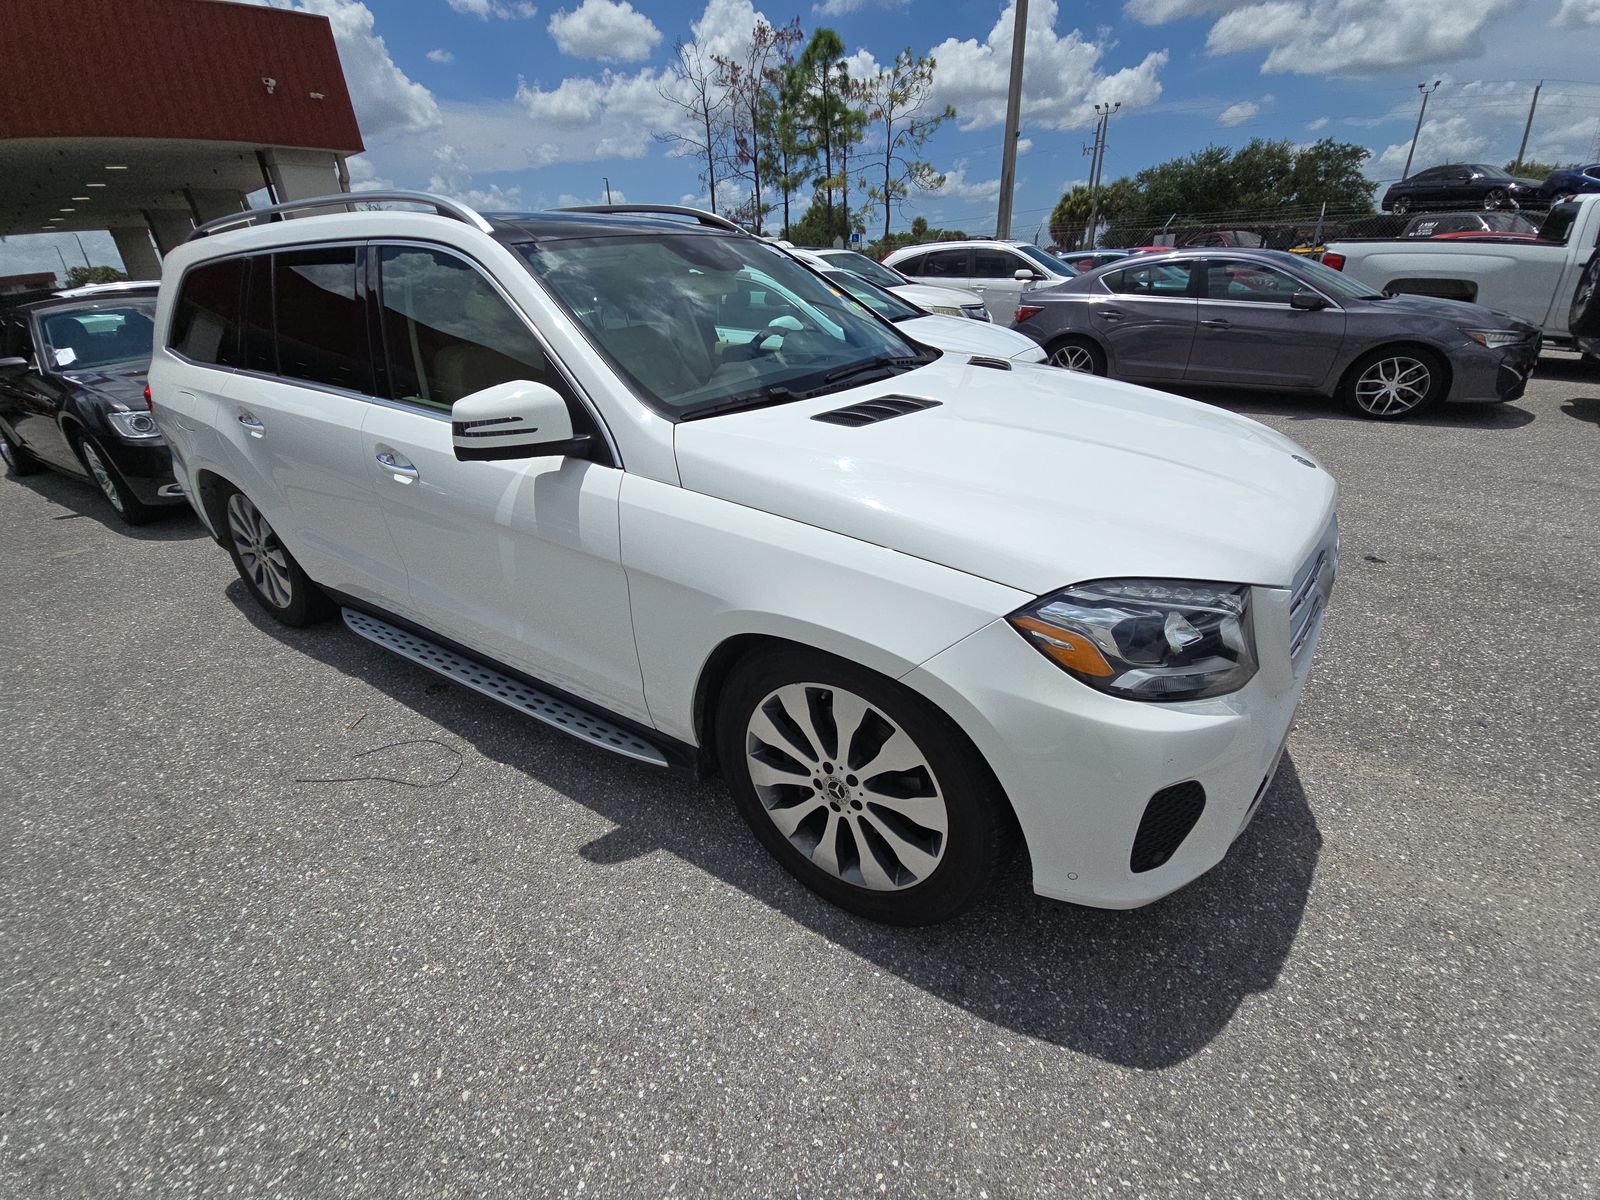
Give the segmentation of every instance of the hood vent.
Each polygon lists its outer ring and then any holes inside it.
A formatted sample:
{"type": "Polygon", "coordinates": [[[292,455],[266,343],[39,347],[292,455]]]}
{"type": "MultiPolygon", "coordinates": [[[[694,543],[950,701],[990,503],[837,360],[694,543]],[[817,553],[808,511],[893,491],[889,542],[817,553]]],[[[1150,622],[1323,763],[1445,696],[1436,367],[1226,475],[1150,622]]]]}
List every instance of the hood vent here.
{"type": "Polygon", "coordinates": [[[941,403],[935,400],[896,395],[890,395],[814,415],[813,420],[850,427],[864,426],[937,406],[941,403]]]}
{"type": "Polygon", "coordinates": [[[1003,359],[987,356],[971,356],[968,365],[1006,371],[1011,370],[1011,364],[1003,359]]]}

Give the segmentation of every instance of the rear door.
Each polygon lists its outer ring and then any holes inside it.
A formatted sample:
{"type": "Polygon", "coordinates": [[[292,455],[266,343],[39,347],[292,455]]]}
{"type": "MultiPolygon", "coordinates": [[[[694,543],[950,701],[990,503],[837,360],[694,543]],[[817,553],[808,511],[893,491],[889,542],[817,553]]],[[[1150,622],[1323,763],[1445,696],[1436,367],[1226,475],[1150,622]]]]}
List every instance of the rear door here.
{"type": "Polygon", "coordinates": [[[970,254],[967,248],[950,248],[939,250],[931,250],[900,263],[895,269],[913,281],[964,289],[970,274],[970,254]]]}
{"type": "Polygon", "coordinates": [[[623,473],[602,449],[600,461],[552,456],[516,460],[460,462],[454,453],[449,412],[456,399],[499,383],[518,380],[546,383],[567,398],[576,433],[590,432],[602,448],[606,445],[573,385],[485,269],[454,251],[412,244],[374,244],[374,282],[389,385],[389,402],[370,406],[362,434],[364,467],[410,578],[412,603],[423,623],[463,645],[636,720],[648,722],[620,549],[618,500],[623,473]]]}
{"type": "Polygon", "coordinates": [[[1252,260],[1214,259],[1198,264],[1198,321],[1184,379],[1197,383],[1228,383],[1295,388],[1317,388],[1325,382],[1344,337],[1345,313],[1334,305],[1315,311],[1292,308],[1289,298],[1308,287],[1285,272],[1252,260]]]}
{"type": "Polygon", "coordinates": [[[1197,302],[1191,292],[1190,262],[1186,261],[1131,265],[1099,276],[1105,292],[1096,292],[1089,301],[1089,320],[1092,331],[1109,352],[1111,372],[1118,377],[1157,381],[1182,380],[1195,337],[1197,302]]]}
{"type": "Polygon", "coordinates": [[[992,320],[1008,326],[1012,323],[1025,286],[1024,282],[1014,278],[1018,270],[1035,271],[1034,266],[1020,256],[998,247],[974,247],[971,253],[971,276],[966,286],[983,296],[992,320]]]}

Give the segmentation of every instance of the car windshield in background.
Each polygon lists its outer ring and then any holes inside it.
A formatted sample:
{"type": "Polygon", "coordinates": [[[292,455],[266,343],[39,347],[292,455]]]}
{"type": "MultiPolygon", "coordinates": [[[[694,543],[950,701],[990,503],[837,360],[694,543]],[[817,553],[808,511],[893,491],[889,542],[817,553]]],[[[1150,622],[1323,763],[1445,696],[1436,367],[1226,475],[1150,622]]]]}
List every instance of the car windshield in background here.
{"type": "Polygon", "coordinates": [[[905,279],[864,254],[853,251],[828,252],[823,255],[831,264],[848,271],[882,288],[889,288],[904,285],[905,279]]]}
{"type": "Polygon", "coordinates": [[[1564,245],[1567,241],[1579,210],[1579,206],[1572,203],[1554,205],[1546,215],[1538,230],[1538,236],[1540,240],[1564,245]]]}
{"type": "Polygon", "coordinates": [[[1382,294],[1344,274],[1320,263],[1300,256],[1292,256],[1284,252],[1286,258],[1292,259],[1294,269],[1314,286],[1325,293],[1339,299],[1358,300],[1383,298],[1382,294]]]}
{"type": "Polygon", "coordinates": [[[892,322],[898,322],[928,315],[923,311],[882,288],[877,287],[846,270],[825,270],[824,276],[853,298],[865,305],[878,315],[892,322]]]}
{"type": "Polygon", "coordinates": [[[69,371],[100,367],[115,363],[148,361],[152,355],[155,302],[153,298],[48,310],[38,315],[46,344],[47,361],[43,366],[48,370],[69,371]]]}
{"type": "Polygon", "coordinates": [[[1031,260],[1044,271],[1051,274],[1059,275],[1063,273],[1063,265],[1060,261],[1031,245],[1024,244],[1013,247],[1020,253],[1031,260]]]}
{"type": "Polygon", "coordinates": [[[921,365],[932,357],[780,251],[750,238],[691,233],[664,236],[655,232],[569,240],[517,247],[529,266],[623,375],[667,416],[680,419],[789,400],[850,387],[921,365]]]}

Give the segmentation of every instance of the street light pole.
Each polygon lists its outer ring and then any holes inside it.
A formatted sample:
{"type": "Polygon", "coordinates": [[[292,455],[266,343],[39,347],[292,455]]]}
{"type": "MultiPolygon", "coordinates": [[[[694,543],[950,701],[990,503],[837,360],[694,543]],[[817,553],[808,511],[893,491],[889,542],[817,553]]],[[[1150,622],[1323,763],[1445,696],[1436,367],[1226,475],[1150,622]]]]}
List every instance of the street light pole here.
{"type": "Polygon", "coordinates": [[[1096,153],[1092,161],[1091,172],[1091,212],[1085,234],[1086,248],[1093,248],[1098,218],[1098,194],[1105,152],[1109,119],[1120,107],[1120,102],[1103,104],[1096,103],[1094,107],[1098,117],[1096,136],[1096,153]]]}
{"type": "Polygon", "coordinates": [[[1412,162],[1429,97],[1440,85],[1442,81],[1436,79],[1430,87],[1422,83],[1416,85],[1422,96],[1422,101],[1412,141],[1402,175],[1402,179],[1409,177],[1412,162]]]}
{"type": "Polygon", "coordinates": [[[995,237],[1002,239],[1010,238],[1017,148],[1019,134],[1020,114],[1028,4],[1028,0],[1015,0],[1015,16],[1010,76],[1005,124],[1002,165],[995,237]]]}
{"type": "Polygon", "coordinates": [[[80,252],[84,260],[85,266],[92,269],[92,265],[82,243],[81,238],[77,233],[72,233],[77,242],[80,252]]]}
{"type": "Polygon", "coordinates": [[[1530,105],[1529,111],[1516,160],[1512,168],[1512,174],[1520,173],[1530,134],[1543,81],[1542,79],[1535,87],[1530,105]]]}

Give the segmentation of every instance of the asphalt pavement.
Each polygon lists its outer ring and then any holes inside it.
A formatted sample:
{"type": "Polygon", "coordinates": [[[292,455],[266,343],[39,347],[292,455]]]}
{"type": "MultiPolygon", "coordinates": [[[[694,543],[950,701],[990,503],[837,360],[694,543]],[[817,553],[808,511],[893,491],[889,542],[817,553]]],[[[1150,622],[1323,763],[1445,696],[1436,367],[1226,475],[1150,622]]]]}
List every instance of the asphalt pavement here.
{"type": "Polygon", "coordinates": [[[1600,1189],[1600,972],[1595,798],[1600,791],[1600,373],[1549,353],[1526,399],[1507,407],[1452,409],[1403,425],[1360,421],[1318,398],[1207,396],[1301,440],[1342,482],[1343,571],[1289,757],[1261,814],[1221,867],[1169,899],[1133,913],[1087,910],[1033,898],[1021,858],[991,901],[957,922],[921,931],[879,928],[831,908],[791,881],[753,842],[719,786],[659,773],[575,743],[330,625],[289,631],[258,615],[222,552],[188,514],[130,533],[86,485],[49,474],[0,483],[0,1197],[142,1196],[381,1197],[656,1196],[1575,1197],[1600,1189]]]}

